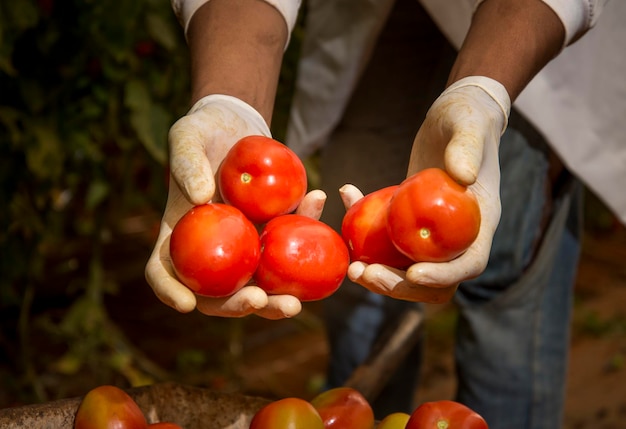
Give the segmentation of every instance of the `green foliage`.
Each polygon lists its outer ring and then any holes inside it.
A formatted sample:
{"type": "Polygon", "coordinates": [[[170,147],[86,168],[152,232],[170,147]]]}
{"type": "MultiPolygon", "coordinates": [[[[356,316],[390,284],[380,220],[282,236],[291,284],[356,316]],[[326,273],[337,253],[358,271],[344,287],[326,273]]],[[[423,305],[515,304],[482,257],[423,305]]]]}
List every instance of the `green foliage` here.
{"type": "MultiPolygon", "coordinates": [[[[189,87],[187,51],[181,30],[167,0],[120,1],[112,0],[88,1],[21,0],[0,3],[0,225],[0,313],[3,317],[0,346],[12,347],[14,337],[22,342],[22,352],[28,340],[30,305],[51,286],[45,281],[52,274],[58,274],[76,257],[89,260],[89,272],[78,282],[69,282],[64,293],[75,302],[53,332],[67,340],[91,337],[96,343],[110,336],[110,330],[103,334],[107,318],[101,311],[106,282],[102,281],[102,243],[119,219],[143,207],[152,207],[160,211],[166,199],[166,176],[167,130],[188,108],[189,87]],[[87,308],[92,319],[78,317],[87,308]],[[77,242],[89,243],[86,252],[77,242]],[[12,317],[19,313],[19,325],[12,317]]],[[[72,371],[87,358],[89,342],[85,340],[80,347],[75,345],[59,364],[66,371],[72,371]]],[[[22,358],[16,351],[0,349],[0,354],[22,358]]],[[[123,369],[129,366],[119,362],[119,354],[114,365],[123,369]]]]}
{"type": "MultiPolygon", "coordinates": [[[[6,257],[0,262],[4,281],[14,285],[41,274],[28,268],[39,253],[62,244],[67,235],[89,236],[95,234],[96,217],[108,218],[112,212],[130,208],[146,202],[161,204],[163,197],[167,130],[176,118],[185,112],[188,94],[187,59],[181,33],[167,2],[152,0],[121,2],[107,0],[96,2],[72,1],[58,2],[40,1],[2,2],[0,14],[0,82],[2,89],[0,108],[0,123],[2,150],[0,174],[2,223],[8,227],[0,233],[0,245],[6,257]]],[[[2,289],[3,303],[13,292],[4,285],[2,289]]]]}

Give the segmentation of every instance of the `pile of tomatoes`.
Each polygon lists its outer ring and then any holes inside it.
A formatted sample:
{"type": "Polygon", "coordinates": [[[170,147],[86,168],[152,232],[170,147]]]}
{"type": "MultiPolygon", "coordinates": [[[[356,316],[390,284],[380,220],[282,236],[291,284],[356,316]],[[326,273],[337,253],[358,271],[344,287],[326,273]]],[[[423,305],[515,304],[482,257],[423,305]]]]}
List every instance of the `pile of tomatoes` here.
{"type": "MultiPolygon", "coordinates": [[[[421,403],[411,414],[398,412],[387,415],[382,421],[376,422],[371,405],[358,390],[348,387],[339,387],[322,392],[309,401],[295,397],[288,397],[270,402],[255,412],[250,423],[249,429],[488,429],[487,423],[478,413],[458,402],[447,400],[421,403]]],[[[135,401],[124,391],[112,385],[103,385],[90,390],[82,400],[75,417],[74,429],[184,429],[179,425],[172,422],[147,423],[145,416],[135,401]]]]}
{"type": "Polygon", "coordinates": [[[349,387],[338,387],[321,393],[310,401],[292,397],[281,399],[270,403],[257,411],[250,424],[250,429],[441,429],[488,429],[486,422],[478,413],[458,402],[447,400],[422,403],[410,414],[398,412],[387,415],[382,421],[376,423],[372,408],[366,398],[358,391],[349,387]]]}
{"type": "Polygon", "coordinates": [[[221,164],[217,174],[218,188],[224,203],[211,203],[194,207],[180,219],[173,229],[170,242],[170,252],[175,273],[182,282],[197,294],[216,298],[232,295],[251,280],[269,294],[287,294],[295,296],[302,301],[312,301],[326,298],[336,291],[345,277],[349,262],[349,252],[339,233],[321,221],[293,213],[307,193],[307,177],[304,165],[294,152],[282,143],[265,136],[247,136],[238,141],[230,150],[221,164]]]}

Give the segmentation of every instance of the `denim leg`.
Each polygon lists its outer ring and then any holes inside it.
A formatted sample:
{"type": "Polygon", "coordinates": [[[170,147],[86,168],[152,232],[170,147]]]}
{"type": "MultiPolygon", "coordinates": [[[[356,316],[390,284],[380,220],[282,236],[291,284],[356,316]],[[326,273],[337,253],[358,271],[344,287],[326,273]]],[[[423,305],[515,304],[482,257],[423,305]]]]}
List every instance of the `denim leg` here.
{"type": "Polygon", "coordinates": [[[458,378],[458,399],[485,417],[491,429],[553,429],[561,426],[569,339],[569,324],[574,282],[579,252],[579,206],[580,186],[571,176],[552,201],[546,201],[547,159],[531,146],[525,146],[525,137],[511,128],[503,137],[501,149],[503,215],[495,236],[490,261],[485,273],[475,280],[462,284],[456,296],[460,311],[455,353],[458,378]],[[543,208],[552,203],[552,210],[547,226],[542,227],[543,208]]]}

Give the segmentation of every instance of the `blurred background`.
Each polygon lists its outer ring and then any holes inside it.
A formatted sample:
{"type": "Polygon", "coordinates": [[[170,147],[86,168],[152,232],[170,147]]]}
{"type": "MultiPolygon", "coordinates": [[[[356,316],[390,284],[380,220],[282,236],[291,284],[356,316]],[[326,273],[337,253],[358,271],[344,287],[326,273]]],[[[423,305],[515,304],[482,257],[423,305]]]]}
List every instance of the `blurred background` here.
{"type": "MultiPolygon", "coordinates": [[[[129,387],[169,380],[225,391],[237,391],[270,397],[315,395],[322,385],[327,351],[317,303],[307,303],[302,314],[291,320],[269,322],[256,317],[233,320],[206,317],[195,312],[184,316],[160,303],[153,295],[142,274],[154,242],[167,192],[167,130],[189,107],[188,57],[183,35],[167,0],[118,1],[114,0],[23,0],[0,2],[0,290],[0,408],[80,395],[101,383],[129,387]]],[[[626,237],[624,229],[592,194],[588,194],[586,205],[586,236],[574,323],[573,361],[573,388],[590,391],[584,377],[624,380],[626,351],[626,316],[621,306],[626,275],[626,237]]],[[[425,366],[421,398],[442,399],[453,391],[453,368],[450,351],[455,314],[453,306],[435,307],[427,331],[430,347],[425,366]]],[[[272,128],[276,139],[283,139],[303,29],[301,18],[285,56],[272,128]]],[[[598,413],[626,417],[626,390],[609,393],[622,398],[615,407],[598,413]]],[[[581,414],[576,422],[598,415],[580,408],[590,400],[580,399],[574,406],[581,414]]],[[[312,184],[316,179],[314,158],[306,161],[312,184]]]]}

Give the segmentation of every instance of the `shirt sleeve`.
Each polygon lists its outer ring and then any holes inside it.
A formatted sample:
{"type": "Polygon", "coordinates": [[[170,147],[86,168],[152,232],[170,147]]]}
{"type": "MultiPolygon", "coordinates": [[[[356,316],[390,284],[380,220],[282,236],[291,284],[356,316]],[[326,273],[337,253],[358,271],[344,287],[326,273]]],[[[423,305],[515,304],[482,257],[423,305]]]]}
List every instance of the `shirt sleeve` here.
{"type": "MultiPolygon", "coordinates": [[[[578,39],[594,26],[604,7],[608,0],[541,0],[554,11],[564,25],[565,31],[565,38],[563,47],[570,45],[578,39]]],[[[476,0],[475,7],[476,7],[485,0],[476,0]]]]}
{"type": "MultiPolygon", "coordinates": [[[[192,17],[201,6],[210,0],[171,0],[172,8],[179,22],[183,28],[186,36],[188,27],[192,17]]],[[[278,10],[283,17],[286,23],[288,31],[288,35],[287,46],[289,42],[291,33],[295,25],[297,18],[299,9],[301,4],[301,0],[263,0],[278,10]]]]}

